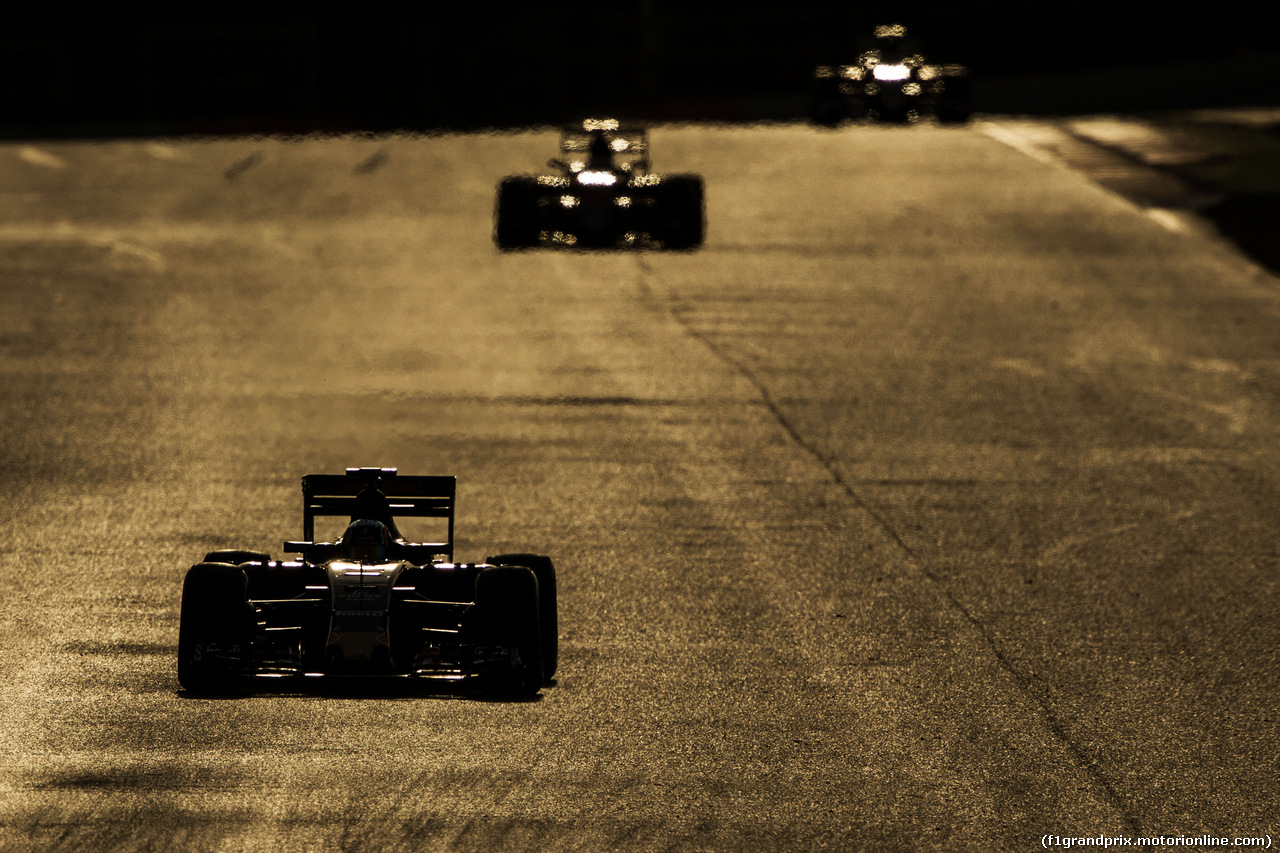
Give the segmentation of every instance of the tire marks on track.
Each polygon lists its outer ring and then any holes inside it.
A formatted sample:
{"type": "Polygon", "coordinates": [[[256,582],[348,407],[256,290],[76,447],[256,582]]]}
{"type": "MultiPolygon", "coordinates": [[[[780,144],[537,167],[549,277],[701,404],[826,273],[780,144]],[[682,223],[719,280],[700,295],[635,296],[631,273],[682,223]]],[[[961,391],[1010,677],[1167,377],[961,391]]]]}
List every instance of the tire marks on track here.
{"type": "Polygon", "coordinates": [[[804,436],[790,419],[756,372],[688,321],[672,302],[656,292],[651,283],[655,270],[641,254],[636,262],[640,270],[639,285],[642,300],[655,311],[669,317],[718,360],[740,376],[754,388],[763,406],[794,445],[823,469],[843,494],[875,523],[906,557],[909,563],[935,590],[940,597],[973,628],[1002,671],[1006,673],[1033,708],[1048,732],[1063,746],[1076,766],[1092,783],[1096,792],[1121,818],[1131,834],[1138,836],[1145,834],[1136,817],[1109,779],[1102,774],[1080,744],[1073,740],[1045,700],[1034,688],[1032,679],[1018,670],[1008,656],[1001,650],[990,630],[951,590],[942,578],[932,571],[882,513],[878,512],[841,473],[835,462],[804,436]]]}

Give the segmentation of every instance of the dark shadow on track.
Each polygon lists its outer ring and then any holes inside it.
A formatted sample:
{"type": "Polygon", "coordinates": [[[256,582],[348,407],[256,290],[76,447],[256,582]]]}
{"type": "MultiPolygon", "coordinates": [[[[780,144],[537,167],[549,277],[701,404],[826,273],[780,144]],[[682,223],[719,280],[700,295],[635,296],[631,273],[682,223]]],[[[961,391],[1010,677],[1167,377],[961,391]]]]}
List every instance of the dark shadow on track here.
{"type": "MultiPolygon", "coordinates": [[[[370,678],[337,679],[333,678],[291,678],[279,680],[249,679],[236,690],[215,694],[198,694],[183,690],[174,691],[180,699],[216,701],[239,700],[267,696],[333,699],[418,699],[464,701],[510,704],[524,704],[541,702],[543,696],[542,692],[532,697],[511,697],[493,693],[476,684],[448,683],[434,683],[425,679],[393,678],[386,679],[370,678]]],[[[557,686],[556,680],[552,679],[544,684],[544,688],[557,686]]]]}
{"type": "Polygon", "coordinates": [[[1213,223],[1222,234],[1238,246],[1243,252],[1275,274],[1280,275],[1280,194],[1250,194],[1232,196],[1199,212],[1201,216],[1213,223]]]}

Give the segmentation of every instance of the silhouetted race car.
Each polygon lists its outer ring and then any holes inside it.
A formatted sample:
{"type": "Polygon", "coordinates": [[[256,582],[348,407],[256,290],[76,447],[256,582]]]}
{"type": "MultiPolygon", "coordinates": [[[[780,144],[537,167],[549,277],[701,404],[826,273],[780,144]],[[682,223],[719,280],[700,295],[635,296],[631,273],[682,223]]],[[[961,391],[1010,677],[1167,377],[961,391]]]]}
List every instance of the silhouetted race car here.
{"type": "Polygon", "coordinates": [[[453,563],[456,480],[453,476],[403,476],[394,469],[357,468],[340,475],[309,474],[302,478],[304,540],[285,542],[285,551],[301,555],[298,560],[276,561],[266,553],[243,550],[214,550],[185,574],[181,605],[178,670],[180,685],[193,694],[213,694],[303,685],[319,678],[376,677],[475,683],[497,696],[532,697],[556,672],[558,655],[557,577],[550,557],[532,554],[504,554],[476,563],[453,563]],[[414,543],[403,539],[395,519],[427,518],[445,534],[442,542],[414,543]],[[315,521],[318,516],[344,516],[350,520],[337,542],[314,542],[315,521]]]}
{"type": "Polygon", "coordinates": [[[810,119],[817,125],[835,126],[843,120],[869,118],[890,122],[912,122],[933,114],[942,123],[963,123],[972,116],[972,87],[967,69],[960,65],[927,64],[900,24],[876,27],[874,41],[852,65],[820,66],[815,69],[810,119]]]}
{"type": "Polygon", "coordinates": [[[691,249],[702,245],[705,230],[703,181],[698,175],[659,176],[650,172],[647,130],[621,127],[614,119],[586,120],[581,129],[566,130],[561,134],[560,155],[547,163],[560,172],[554,175],[506,177],[500,182],[496,198],[494,240],[501,249],[517,249],[548,245],[584,248],[609,248],[623,246],[659,246],[671,249],[691,249]]]}

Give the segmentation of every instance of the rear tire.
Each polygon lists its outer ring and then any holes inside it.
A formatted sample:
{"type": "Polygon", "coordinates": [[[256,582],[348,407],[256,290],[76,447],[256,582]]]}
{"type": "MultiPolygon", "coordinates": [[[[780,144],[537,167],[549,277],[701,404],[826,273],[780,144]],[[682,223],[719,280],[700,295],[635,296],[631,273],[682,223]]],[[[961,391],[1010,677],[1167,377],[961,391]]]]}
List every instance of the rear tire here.
{"type": "Polygon", "coordinates": [[[269,553],[240,549],[225,549],[208,552],[204,558],[203,563],[225,563],[233,565],[239,565],[244,563],[257,562],[263,563],[271,561],[269,553]]]}
{"type": "Polygon", "coordinates": [[[945,124],[962,124],[969,121],[973,112],[972,86],[970,79],[966,76],[955,75],[946,78],[943,92],[935,113],[939,122],[945,124]]]}
{"type": "Polygon", "coordinates": [[[835,78],[825,78],[815,84],[810,103],[810,120],[815,125],[826,128],[835,128],[846,115],[847,109],[844,96],[840,90],[839,80],[835,78]]]}
{"type": "Polygon", "coordinates": [[[495,211],[494,239],[498,247],[505,250],[527,248],[537,246],[539,235],[537,202],[538,198],[537,182],[527,177],[504,178],[499,185],[495,211]]]}
{"type": "Polygon", "coordinates": [[[256,615],[247,598],[247,576],[241,568],[219,562],[203,562],[189,569],[184,580],[179,630],[178,677],[183,688],[191,693],[203,695],[234,693],[240,678],[248,672],[252,657],[252,646],[256,625],[256,615]]]}
{"type": "Polygon", "coordinates": [[[538,582],[533,570],[523,567],[510,566],[486,568],[476,578],[476,609],[479,625],[480,641],[487,647],[499,646],[509,650],[506,666],[498,666],[485,674],[486,686],[493,695],[515,698],[532,698],[540,690],[544,680],[541,634],[539,622],[538,582]]]}
{"type": "Polygon", "coordinates": [[[523,566],[533,571],[538,581],[540,631],[541,635],[544,678],[549,681],[554,677],[558,666],[558,597],[556,572],[553,562],[548,556],[523,553],[495,555],[487,558],[486,563],[497,566],[523,566]]]}

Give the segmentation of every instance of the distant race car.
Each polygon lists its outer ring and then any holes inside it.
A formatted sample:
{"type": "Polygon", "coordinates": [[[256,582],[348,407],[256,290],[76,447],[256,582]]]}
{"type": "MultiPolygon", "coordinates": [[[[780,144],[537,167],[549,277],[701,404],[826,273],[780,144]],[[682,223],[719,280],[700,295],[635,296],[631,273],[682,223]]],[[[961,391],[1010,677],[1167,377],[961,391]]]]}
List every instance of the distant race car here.
{"type": "Polygon", "coordinates": [[[532,697],[556,674],[558,654],[557,574],[549,556],[505,553],[480,563],[453,563],[456,478],[449,476],[404,476],[389,468],[351,468],[341,475],[308,474],[302,478],[304,540],[285,542],[285,552],[300,554],[300,560],[275,561],[266,553],[242,550],[215,550],[186,572],[182,593],[178,661],[178,681],[191,694],[215,694],[302,684],[321,678],[377,677],[476,683],[495,695],[532,697]],[[446,534],[443,542],[408,543],[397,529],[396,518],[428,518],[446,534]],[[350,520],[337,542],[314,542],[315,518],[342,515],[350,520]]]}
{"type": "Polygon", "coordinates": [[[586,120],[581,127],[562,132],[559,157],[548,161],[560,173],[546,176],[513,176],[501,180],[496,198],[494,240],[501,249],[519,249],[545,245],[590,248],[630,246],[694,249],[702,245],[705,229],[703,180],[699,176],[688,174],[661,176],[650,172],[648,133],[643,129],[622,127],[613,119],[586,120]]]}
{"type": "Polygon", "coordinates": [[[815,69],[810,118],[815,124],[832,127],[844,120],[868,118],[900,123],[913,122],[932,114],[941,123],[964,123],[973,115],[972,88],[968,71],[964,66],[928,64],[907,35],[905,27],[896,24],[876,27],[874,41],[852,65],[820,66],[815,69]]]}

